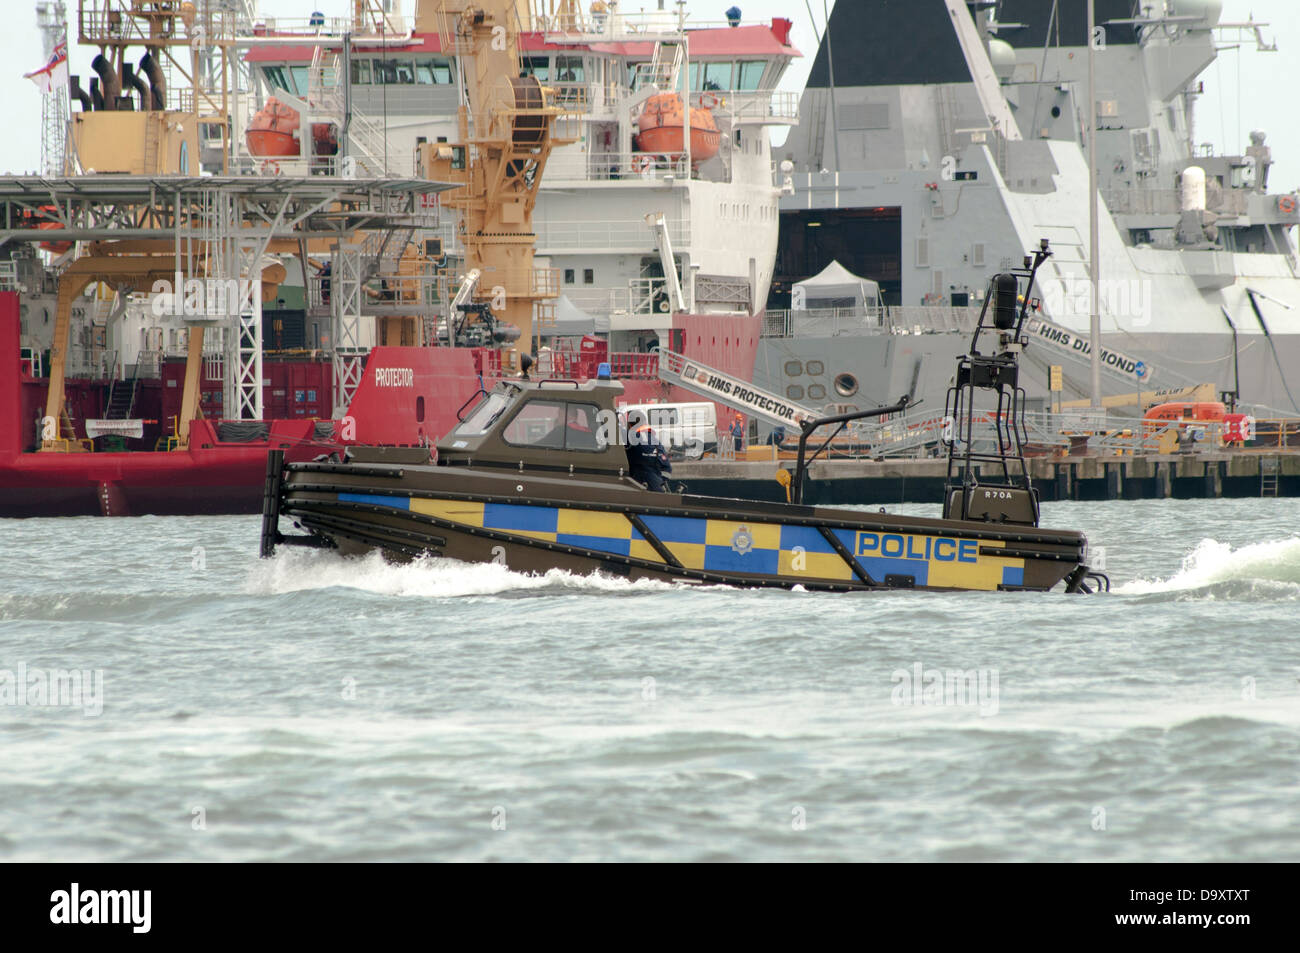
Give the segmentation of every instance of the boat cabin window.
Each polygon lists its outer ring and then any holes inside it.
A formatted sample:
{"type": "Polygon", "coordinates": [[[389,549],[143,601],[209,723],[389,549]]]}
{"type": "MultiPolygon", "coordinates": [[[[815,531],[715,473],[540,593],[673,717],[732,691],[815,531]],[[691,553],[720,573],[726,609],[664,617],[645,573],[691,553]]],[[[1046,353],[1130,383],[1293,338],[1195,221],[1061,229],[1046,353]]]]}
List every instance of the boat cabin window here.
{"type": "Polygon", "coordinates": [[[289,68],[294,85],[286,90],[301,96],[306,96],[309,89],[308,66],[289,66],[289,68]]]}
{"type": "Polygon", "coordinates": [[[457,426],[454,432],[458,435],[475,437],[485,435],[512,402],[511,397],[506,394],[495,392],[490,394],[474,408],[470,415],[457,426]]]}
{"type": "Polygon", "coordinates": [[[351,64],[351,83],[354,85],[369,85],[371,82],[371,62],[367,59],[354,59],[351,64]]]}
{"type": "Polygon", "coordinates": [[[598,452],[605,448],[600,437],[598,419],[599,409],[596,405],[566,401],[533,400],[525,404],[506,427],[502,435],[505,442],[517,446],[545,449],[598,452]]]}

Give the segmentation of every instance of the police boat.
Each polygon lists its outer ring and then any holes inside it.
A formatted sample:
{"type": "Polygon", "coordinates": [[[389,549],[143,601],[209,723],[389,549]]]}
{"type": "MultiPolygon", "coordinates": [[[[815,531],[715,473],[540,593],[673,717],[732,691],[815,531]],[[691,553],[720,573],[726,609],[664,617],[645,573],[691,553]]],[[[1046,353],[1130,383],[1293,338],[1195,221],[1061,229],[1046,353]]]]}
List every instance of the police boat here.
{"type": "Polygon", "coordinates": [[[1035,272],[1050,253],[1045,244],[1020,269],[995,276],[968,354],[961,357],[949,396],[949,472],[941,519],[802,505],[807,467],[849,421],[904,410],[906,397],[893,406],[801,422],[798,461],[786,480],[789,503],[774,503],[653,491],[632,476],[626,424],[615,411],[624,387],[606,375],[587,381],[510,379],[476,395],[459,415],[460,423],[436,445],[436,459],[420,448],[352,447],[343,462],[284,463],[282,451],[269,453],[261,542],[263,558],[282,545],[328,546],[348,555],[378,550],[397,560],[432,555],[472,562],[494,562],[522,572],[567,571],[689,583],[836,591],[901,589],[1089,592],[1108,583],[1086,566],[1087,539],[1078,531],[1039,528],[1039,504],[1022,455],[1024,394],[1018,383],[1018,356],[1035,272]],[[978,428],[991,414],[996,423],[991,442],[978,428]],[[809,451],[811,439],[831,428],[819,450],[809,451]],[[980,351],[984,341],[995,342],[989,354],[980,351]],[[281,532],[285,520],[300,532],[281,532]]]}

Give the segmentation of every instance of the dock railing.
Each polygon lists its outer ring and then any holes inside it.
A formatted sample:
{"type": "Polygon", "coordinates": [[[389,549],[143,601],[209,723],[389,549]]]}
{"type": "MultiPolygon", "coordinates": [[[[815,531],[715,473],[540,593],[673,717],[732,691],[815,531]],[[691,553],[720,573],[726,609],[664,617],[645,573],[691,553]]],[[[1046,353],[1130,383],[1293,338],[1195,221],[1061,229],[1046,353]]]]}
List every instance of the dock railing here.
{"type": "Polygon", "coordinates": [[[979,308],[938,306],[890,306],[883,308],[851,308],[788,310],[770,310],[765,313],[762,337],[819,337],[849,335],[961,333],[972,333],[978,319],[979,308]]]}
{"type": "MultiPolygon", "coordinates": [[[[1237,453],[1277,450],[1300,450],[1300,419],[1262,419],[1251,422],[1251,439],[1244,442],[1229,432],[1224,421],[1168,421],[1092,415],[1084,411],[1060,413],[1030,412],[1025,414],[1026,456],[1118,456],[1193,453],[1209,450],[1237,453]]],[[[948,439],[957,431],[941,413],[917,411],[881,421],[863,421],[850,425],[828,450],[828,456],[838,458],[923,458],[946,455],[948,439]]],[[[994,413],[976,414],[973,439],[976,452],[995,450],[997,438],[994,413]]]]}

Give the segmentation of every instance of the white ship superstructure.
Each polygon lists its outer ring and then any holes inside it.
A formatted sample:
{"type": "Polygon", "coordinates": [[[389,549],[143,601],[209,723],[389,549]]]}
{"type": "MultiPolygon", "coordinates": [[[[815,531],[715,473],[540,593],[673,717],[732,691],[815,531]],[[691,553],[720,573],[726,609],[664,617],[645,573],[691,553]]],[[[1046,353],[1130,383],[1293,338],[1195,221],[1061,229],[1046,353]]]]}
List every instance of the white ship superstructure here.
{"type": "MultiPolygon", "coordinates": [[[[579,328],[585,317],[610,334],[611,349],[644,350],[667,338],[674,313],[751,315],[762,311],[771,289],[784,175],[773,163],[770,129],[798,123],[797,95],[775,89],[797,51],[789,44],[790,21],[701,23],[681,3],[644,12],[613,1],[583,10],[576,2],[519,2],[524,71],[537,77],[569,112],[571,144],[557,146],[547,166],[534,215],[538,259],[557,274],[561,298],[553,314],[538,314],[543,331],[552,321],[579,328]],[[720,134],[716,156],[692,155],[689,145],[673,151],[650,151],[639,141],[639,125],[649,102],[672,95],[709,115],[720,134]]],[[[270,18],[253,25],[267,40],[247,54],[252,95],[238,115],[245,128],[269,97],[289,103],[305,117],[302,125],[323,121],[348,130],[328,163],[364,174],[412,175],[419,143],[455,142],[465,91],[455,38],[439,31],[438,0],[425,0],[408,16],[394,2],[366,36],[350,36],[346,24],[322,20],[311,43],[295,42],[270,18]]],[[[454,216],[444,216],[443,248],[454,273],[458,246],[454,216]]],[[[253,154],[236,130],[237,163],[253,167],[268,161],[253,154]]],[[[275,168],[286,172],[319,160],[276,160],[275,168]]]]}

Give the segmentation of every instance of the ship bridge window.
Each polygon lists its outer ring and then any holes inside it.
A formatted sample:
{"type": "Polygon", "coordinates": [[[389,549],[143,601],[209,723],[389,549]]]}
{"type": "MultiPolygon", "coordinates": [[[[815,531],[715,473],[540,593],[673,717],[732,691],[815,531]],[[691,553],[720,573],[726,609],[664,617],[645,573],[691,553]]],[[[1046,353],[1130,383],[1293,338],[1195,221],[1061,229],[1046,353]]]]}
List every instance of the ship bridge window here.
{"type": "Polygon", "coordinates": [[[583,58],[574,56],[556,56],[556,82],[565,83],[583,83],[585,74],[583,58]]]}
{"type": "Polygon", "coordinates": [[[371,62],[367,59],[353,59],[351,65],[351,83],[354,85],[369,85],[371,82],[371,62]]]}
{"type": "Polygon", "coordinates": [[[716,91],[732,89],[732,80],[733,64],[729,62],[705,62],[704,67],[704,81],[703,90],[716,91]]]}
{"type": "Polygon", "coordinates": [[[271,88],[278,88],[287,91],[292,92],[285,75],[284,67],[279,66],[268,66],[263,68],[263,74],[268,84],[271,88]]]}
{"type": "Polygon", "coordinates": [[[599,408],[593,404],[559,401],[534,400],[525,404],[505,428],[502,439],[512,445],[532,448],[597,452],[602,450],[598,421],[599,408]]]}
{"type": "Polygon", "coordinates": [[[287,91],[292,92],[299,96],[306,96],[309,88],[308,67],[295,65],[289,67],[293,85],[292,87],[286,87],[287,91]]]}
{"type": "Polygon", "coordinates": [[[417,83],[421,85],[449,85],[454,81],[451,61],[443,59],[433,59],[429,60],[416,62],[416,75],[417,83]]]}
{"type": "Polygon", "coordinates": [[[409,85],[415,82],[413,64],[411,60],[390,58],[391,59],[375,59],[374,64],[374,83],[382,85],[409,85]]]}
{"type": "Polygon", "coordinates": [[[533,75],[541,82],[548,82],[550,79],[549,56],[531,56],[521,58],[521,75],[533,75]]]}
{"type": "Polygon", "coordinates": [[[737,84],[735,88],[739,90],[750,91],[759,89],[767,65],[765,61],[747,61],[739,63],[737,74],[737,84]]]}

